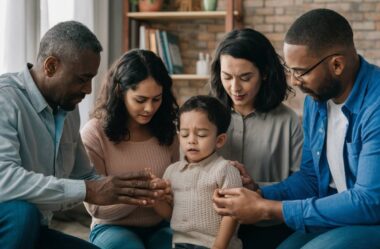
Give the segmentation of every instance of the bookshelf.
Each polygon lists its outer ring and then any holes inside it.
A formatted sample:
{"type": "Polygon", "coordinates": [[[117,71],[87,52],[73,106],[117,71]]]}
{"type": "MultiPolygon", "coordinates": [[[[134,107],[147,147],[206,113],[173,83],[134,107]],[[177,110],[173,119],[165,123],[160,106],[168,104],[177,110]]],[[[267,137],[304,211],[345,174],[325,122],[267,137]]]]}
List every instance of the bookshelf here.
{"type": "MultiPolygon", "coordinates": [[[[243,25],[242,8],[242,0],[226,0],[226,10],[216,11],[170,11],[148,12],[129,12],[129,0],[124,0],[123,9],[123,47],[124,51],[130,50],[130,24],[132,20],[136,21],[137,23],[146,22],[152,23],[157,22],[169,22],[193,20],[213,20],[220,19],[224,20],[225,26],[224,30],[227,32],[232,31],[235,27],[240,29],[243,25]]],[[[172,76],[173,80],[207,80],[209,76],[202,76],[194,74],[173,74],[172,76]]]]}

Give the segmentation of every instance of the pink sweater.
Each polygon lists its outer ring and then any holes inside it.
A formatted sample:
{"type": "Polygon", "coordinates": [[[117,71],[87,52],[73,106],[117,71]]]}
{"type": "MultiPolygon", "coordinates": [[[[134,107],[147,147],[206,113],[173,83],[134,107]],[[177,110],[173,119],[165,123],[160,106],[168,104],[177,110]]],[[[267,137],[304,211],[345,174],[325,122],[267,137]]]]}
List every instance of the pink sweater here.
{"type": "MultiPolygon", "coordinates": [[[[92,118],[83,128],[81,132],[82,139],[90,159],[99,174],[104,175],[116,175],[128,172],[141,170],[145,168],[151,168],[153,173],[159,177],[162,177],[167,166],[179,160],[179,147],[177,138],[171,146],[160,146],[157,139],[153,137],[145,141],[139,142],[135,142],[127,141],[115,144],[108,139],[104,132],[99,120],[92,118]]],[[[131,205],[121,204],[106,206],[99,206],[86,203],[86,208],[93,218],[92,221],[92,227],[96,224],[111,224],[146,227],[158,224],[163,219],[151,208],[139,207],[131,205]]]]}

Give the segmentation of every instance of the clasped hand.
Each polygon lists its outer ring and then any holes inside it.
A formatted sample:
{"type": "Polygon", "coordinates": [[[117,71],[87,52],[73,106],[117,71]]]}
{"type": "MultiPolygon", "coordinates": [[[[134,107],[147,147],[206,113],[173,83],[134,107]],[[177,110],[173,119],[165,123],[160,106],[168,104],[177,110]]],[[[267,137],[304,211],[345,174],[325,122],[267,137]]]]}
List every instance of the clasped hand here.
{"type": "Polygon", "coordinates": [[[156,177],[148,170],[143,170],[145,171],[130,172],[120,176],[108,176],[98,180],[89,180],[85,181],[86,185],[86,196],[85,201],[92,204],[102,205],[121,204],[126,204],[146,206],[154,204],[155,200],[164,198],[170,190],[170,184],[164,180],[156,177]]]}

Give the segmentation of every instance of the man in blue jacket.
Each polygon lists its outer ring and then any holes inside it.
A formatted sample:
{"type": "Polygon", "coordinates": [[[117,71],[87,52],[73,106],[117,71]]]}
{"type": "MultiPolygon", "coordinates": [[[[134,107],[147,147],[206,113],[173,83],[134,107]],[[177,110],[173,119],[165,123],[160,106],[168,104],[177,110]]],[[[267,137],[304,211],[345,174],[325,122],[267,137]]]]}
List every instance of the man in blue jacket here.
{"type": "Polygon", "coordinates": [[[309,95],[305,101],[303,121],[304,135],[304,142],[302,160],[299,172],[295,173],[281,183],[265,187],[255,192],[244,189],[219,190],[214,194],[215,209],[220,214],[234,217],[243,223],[255,223],[259,221],[273,219],[283,221],[290,227],[297,231],[281,244],[279,248],[380,248],[380,93],[380,68],[369,63],[355,52],[352,29],[345,18],[332,10],[322,9],[315,9],[304,14],[293,23],[285,37],[284,55],[291,82],[309,95]]]}

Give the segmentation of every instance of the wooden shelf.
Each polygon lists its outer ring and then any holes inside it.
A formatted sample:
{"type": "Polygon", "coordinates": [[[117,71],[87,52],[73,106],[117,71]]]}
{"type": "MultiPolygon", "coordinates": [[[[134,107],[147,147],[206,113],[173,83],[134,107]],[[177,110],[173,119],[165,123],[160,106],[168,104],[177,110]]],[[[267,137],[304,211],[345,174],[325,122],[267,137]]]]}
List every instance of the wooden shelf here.
{"type": "MultiPolygon", "coordinates": [[[[168,12],[129,12],[125,15],[130,18],[136,20],[142,21],[146,20],[147,21],[151,20],[158,21],[183,20],[216,19],[224,19],[227,15],[227,11],[191,11],[185,12],[173,11],[168,12]]],[[[239,12],[234,10],[234,16],[239,16],[239,12]]]]}
{"type": "Polygon", "coordinates": [[[174,74],[170,77],[174,80],[200,80],[204,81],[209,80],[209,77],[211,76],[205,75],[188,74],[174,74]]]}

